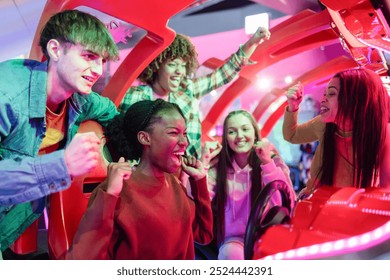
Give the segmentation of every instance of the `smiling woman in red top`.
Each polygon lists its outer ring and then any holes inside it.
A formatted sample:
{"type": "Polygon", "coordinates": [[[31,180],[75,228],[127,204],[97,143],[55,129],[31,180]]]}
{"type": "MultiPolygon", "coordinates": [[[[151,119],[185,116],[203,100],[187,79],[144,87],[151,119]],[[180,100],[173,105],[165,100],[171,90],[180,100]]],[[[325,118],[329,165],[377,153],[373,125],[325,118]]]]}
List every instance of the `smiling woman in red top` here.
{"type": "Polygon", "coordinates": [[[118,116],[107,129],[106,136],[109,142],[118,149],[118,153],[129,160],[140,160],[134,172],[123,157],[116,163],[111,163],[108,168],[108,178],[96,188],[90,200],[88,209],[81,221],[72,246],[67,255],[67,259],[194,259],[194,241],[205,245],[212,240],[212,215],[206,180],[206,172],[201,162],[193,157],[184,157],[184,153],[188,145],[185,120],[177,105],[159,99],[155,101],[140,101],[131,106],[124,116],[118,116]],[[181,166],[190,177],[192,198],[188,197],[185,189],[175,175],[181,166]]]}

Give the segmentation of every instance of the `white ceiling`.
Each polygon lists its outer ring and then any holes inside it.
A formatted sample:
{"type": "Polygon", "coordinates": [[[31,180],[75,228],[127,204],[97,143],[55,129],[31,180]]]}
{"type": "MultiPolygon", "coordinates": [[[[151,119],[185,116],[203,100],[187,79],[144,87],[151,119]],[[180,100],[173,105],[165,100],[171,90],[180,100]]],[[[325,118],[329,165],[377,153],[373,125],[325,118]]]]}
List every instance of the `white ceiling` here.
{"type": "MultiPolygon", "coordinates": [[[[196,5],[171,19],[168,25],[178,32],[191,36],[195,36],[232,30],[243,28],[244,20],[246,15],[262,12],[268,12],[273,18],[295,13],[306,8],[316,9],[320,8],[316,0],[224,0],[198,0],[196,5]]],[[[0,0],[0,16],[2,24],[0,32],[0,61],[2,61],[22,55],[28,55],[38,22],[46,0],[0,0]]]]}
{"type": "Polygon", "coordinates": [[[2,24],[1,23],[0,38],[0,61],[15,57],[29,52],[33,38],[41,13],[46,2],[46,0],[0,0],[0,16],[2,24]]]}

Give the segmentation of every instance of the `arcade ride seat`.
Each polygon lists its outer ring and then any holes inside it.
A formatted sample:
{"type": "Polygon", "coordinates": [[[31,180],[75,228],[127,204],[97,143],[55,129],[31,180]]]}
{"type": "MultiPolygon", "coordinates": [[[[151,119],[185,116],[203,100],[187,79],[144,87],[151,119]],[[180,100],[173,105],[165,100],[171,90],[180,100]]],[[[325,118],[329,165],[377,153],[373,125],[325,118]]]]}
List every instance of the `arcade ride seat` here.
{"type": "MultiPolygon", "coordinates": [[[[253,247],[256,240],[264,233],[266,229],[273,225],[282,224],[289,222],[292,209],[296,199],[292,196],[291,189],[284,181],[276,180],[266,184],[257,197],[251,211],[245,233],[244,259],[252,259],[253,253],[253,247]],[[281,205],[276,205],[270,206],[271,198],[275,195],[279,195],[281,199],[281,205]]],[[[195,243],[195,248],[196,258],[199,259],[216,260],[218,257],[218,248],[215,238],[208,246],[202,246],[195,243]]]]}
{"type": "Polygon", "coordinates": [[[72,242],[80,221],[87,207],[89,199],[94,188],[95,188],[107,177],[107,166],[110,160],[110,155],[105,145],[105,141],[102,126],[96,122],[90,120],[82,123],[79,128],[78,133],[95,132],[101,140],[100,147],[101,151],[97,167],[88,174],[83,176],[75,177],[72,181],[71,186],[66,190],[52,194],[49,198],[49,212],[48,243],[49,259],[63,259],[72,242]]]}
{"type": "Polygon", "coordinates": [[[256,198],[254,206],[251,211],[246,229],[244,244],[244,258],[249,261],[253,256],[253,250],[255,242],[259,239],[269,227],[276,225],[289,223],[295,199],[291,194],[290,188],[284,181],[276,180],[269,183],[264,187],[256,198]],[[270,206],[271,198],[276,194],[281,196],[281,205],[270,206]]]}
{"type": "Polygon", "coordinates": [[[320,187],[310,197],[297,203],[290,222],[271,226],[261,231],[256,238],[253,249],[254,253],[252,259],[377,259],[389,254],[390,250],[390,188],[374,188],[360,189],[352,187],[343,188],[329,187],[320,187]]]}

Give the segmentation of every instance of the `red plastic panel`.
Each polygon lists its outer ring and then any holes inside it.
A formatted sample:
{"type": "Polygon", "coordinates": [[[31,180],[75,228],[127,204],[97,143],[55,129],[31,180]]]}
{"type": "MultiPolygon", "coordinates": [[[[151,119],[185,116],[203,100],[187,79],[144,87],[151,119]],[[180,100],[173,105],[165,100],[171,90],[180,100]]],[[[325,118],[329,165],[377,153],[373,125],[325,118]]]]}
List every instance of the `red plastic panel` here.
{"type": "MultiPolygon", "coordinates": [[[[69,248],[73,240],[73,236],[77,230],[80,220],[86,210],[90,194],[91,193],[84,193],[83,189],[86,184],[92,184],[96,186],[106,178],[107,172],[107,161],[100,157],[96,168],[86,176],[77,177],[73,179],[70,187],[66,190],[61,192],[55,193],[50,196],[48,238],[49,254],[52,259],[61,259],[69,248]]],[[[90,132],[95,132],[100,139],[103,139],[103,129],[96,121],[87,121],[82,123],[79,129],[79,133],[90,132]]],[[[105,141],[103,140],[101,144],[101,150],[103,148],[105,141]]]]}
{"type": "MultiPolygon", "coordinates": [[[[332,75],[340,71],[351,68],[357,67],[358,65],[353,59],[342,56],[325,63],[314,69],[305,73],[292,83],[293,84],[299,81],[304,85],[327,78],[332,75]]],[[[262,99],[260,101],[258,105],[255,109],[253,113],[256,120],[259,120],[264,113],[268,110],[272,103],[276,101],[280,96],[284,95],[288,88],[288,87],[279,90],[275,90],[272,95],[267,95],[262,99]]],[[[280,118],[284,113],[287,102],[285,102],[271,114],[264,124],[262,128],[262,136],[267,137],[270,132],[275,124],[280,118]]]]}
{"type": "Polygon", "coordinates": [[[360,3],[365,2],[367,2],[367,0],[325,0],[321,0],[321,3],[325,6],[332,9],[337,11],[340,10],[348,9],[352,8],[360,3]]]}
{"type": "MultiPolygon", "coordinates": [[[[256,74],[261,70],[273,64],[289,57],[316,47],[332,44],[338,41],[338,37],[330,28],[330,18],[329,14],[326,10],[318,13],[309,10],[305,10],[271,29],[272,36],[270,40],[265,42],[258,47],[250,59],[258,62],[256,64],[245,67],[239,74],[239,78],[228,87],[210,110],[202,123],[202,133],[207,134],[214,127],[224,110],[228,106],[247,88],[256,81],[256,74]]],[[[215,59],[213,61],[216,67],[218,64],[215,59]]]]}
{"type": "Polygon", "coordinates": [[[380,228],[389,224],[390,218],[390,189],[378,188],[358,189],[354,187],[345,188],[323,187],[316,190],[312,196],[306,200],[298,202],[289,225],[279,225],[269,228],[256,244],[254,250],[254,258],[263,258],[270,255],[279,254],[283,259],[291,257],[301,259],[309,258],[304,252],[309,253],[313,249],[312,255],[316,258],[326,256],[332,256],[376,245],[381,239],[387,238],[378,233],[386,233],[380,228]],[[328,244],[327,250],[320,250],[318,244],[328,244]],[[297,251],[305,246],[301,255],[297,251]]]}
{"type": "Polygon", "coordinates": [[[10,245],[10,248],[14,253],[19,254],[27,254],[36,252],[38,248],[38,220],[36,220],[24,231],[22,235],[21,235],[15,240],[13,244],[10,245]]]}

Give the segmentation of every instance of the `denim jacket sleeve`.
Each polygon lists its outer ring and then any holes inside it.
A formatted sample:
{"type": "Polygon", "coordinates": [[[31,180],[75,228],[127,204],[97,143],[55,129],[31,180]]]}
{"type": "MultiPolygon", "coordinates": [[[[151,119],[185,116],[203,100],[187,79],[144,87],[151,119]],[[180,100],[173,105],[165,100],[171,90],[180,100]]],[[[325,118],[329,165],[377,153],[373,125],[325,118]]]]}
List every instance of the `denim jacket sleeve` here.
{"type": "Polygon", "coordinates": [[[100,96],[99,94],[92,92],[88,95],[84,95],[76,94],[72,97],[71,105],[74,110],[70,110],[69,115],[69,131],[67,143],[69,144],[71,140],[77,132],[80,125],[83,121],[90,120],[95,120],[104,127],[119,113],[113,102],[109,98],[100,96]]]}
{"type": "MultiPolygon", "coordinates": [[[[106,126],[115,116],[119,114],[119,113],[115,105],[109,98],[100,96],[99,94],[92,92],[86,96],[81,96],[85,98],[87,102],[82,106],[82,112],[80,118],[82,121],[87,120],[95,120],[101,124],[101,125],[106,126]]],[[[75,98],[80,97],[80,95],[75,95],[75,98]]]]}
{"type": "Polygon", "coordinates": [[[64,157],[64,151],[58,151],[52,154],[36,157],[37,150],[39,147],[40,139],[43,135],[45,104],[43,96],[41,99],[43,104],[37,104],[32,110],[29,106],[29,96],[23,93],[27,91],[21,85],[19,91],[1,91],[0,112],[0,206],[16,204],[31,201],[45,196],[51,193],[65,189],[69,186],[71,180],[66,167],[64,157]]]}
{"type": "Polygon", "coordinates": [[[36,157],[24,157],[21,161],[17,161],[10,159],[5,159],[0,161],[0,205],[11,205],[34,200],[45,196],[49,194],[63,190],[70,186],[71,180],[66,167],[64,156],[64,150],[60,150],[49,154],[36,157]],[[50,173],[46,171],[50,169],[50,173]]]}

